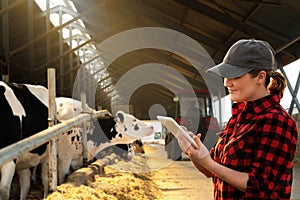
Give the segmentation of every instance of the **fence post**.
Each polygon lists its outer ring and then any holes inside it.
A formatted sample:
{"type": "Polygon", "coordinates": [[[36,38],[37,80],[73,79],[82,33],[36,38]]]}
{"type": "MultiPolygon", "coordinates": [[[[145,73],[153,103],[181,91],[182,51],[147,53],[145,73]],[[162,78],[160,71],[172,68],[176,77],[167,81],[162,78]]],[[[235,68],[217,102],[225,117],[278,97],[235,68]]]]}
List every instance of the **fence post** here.
{"type": "MultiPolygon", "coordinates": [[[[48,117],[49,127],[50,127],[56,124],[56,103],[55,99],[56,95],[56,82],[55,69],[53,68],[48,68],[48,82],[49,102],[48,117]]],[[[57,149],[56,140],[57,136],[54,137],[49,140],[49,187],[52,192],[56,190],[57,186],[57,149]]]]}
{"type": "MultiPolygon", "coordinates": [[[[82,151],[83,159],[83,166],[86,167],[88,166],[88,159],[87,142],[87,135],[86,126],[86,122],[83,122],[82,125],[82,147],[83,153],[82,151]]],[[[87,112],[86,103],[86,97],[85,93],[81,93],[82,110],[83,113],[87,112]]]]}

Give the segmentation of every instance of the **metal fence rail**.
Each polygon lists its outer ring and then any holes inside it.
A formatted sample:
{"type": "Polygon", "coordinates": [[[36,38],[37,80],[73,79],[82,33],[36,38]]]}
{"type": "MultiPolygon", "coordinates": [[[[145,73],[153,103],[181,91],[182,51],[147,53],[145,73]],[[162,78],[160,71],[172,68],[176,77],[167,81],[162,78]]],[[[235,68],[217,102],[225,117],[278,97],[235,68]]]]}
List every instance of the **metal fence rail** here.
{"type": "MultiPolygon", "coordinates": [[[[95,111],[92,113],[86,113],[86,103],[85,94],[81,93],[82,108],[82,112],[86,114],[81,114],[71,119],[67,120],[62,123],[55,125],[56,119],[56,109],[55,96],[56,98],[55,69],[50,67],[48,70],[48,105],[48,115],[49,127],[46,129],[20,141],[0,149],[0,166],[5,163],[16,158],[23,153],[34,149],[48,142],[48,155],[49,165],[48,163],[49,171],[49,180],[48,184],[51,190],[51,191],[55,191],[57,186],[57,155],[56,136],[64,132],[73,127],[82,127],[83,131],[82,135],[83,139],[82,146],[83,144],[83,164],[87,163],[87,152],[86,148],[87,138],[87,134],[85,129],[87,121],[91,121],[90,122],[98,117],[108,115],[112,115],[107,110],[95,111]]],[[[48,189],[44,190],[44,195],[48,195],[48,189]]]]}
{"type": "Polygon", "coordinates": [[[99,111],[94,112],[96,113],[90,114],[81,114],[74,118],[68,120],[62,123],[55,125],[44,130],[40,132],[22,140],[16,143],[10,145],[4,148],[0,149],[0,165],[1,165],[6,162],[15,158],[20,154],[26,151],[28,151],[32,150],[41,145],[47,142],[52,138],[63,132],[64,132],[71,128],[75,126],[80,126],[84,123],[99,116],[107,115],[111,115],[110,114],[107,110],[103,110],[99,111]]]}

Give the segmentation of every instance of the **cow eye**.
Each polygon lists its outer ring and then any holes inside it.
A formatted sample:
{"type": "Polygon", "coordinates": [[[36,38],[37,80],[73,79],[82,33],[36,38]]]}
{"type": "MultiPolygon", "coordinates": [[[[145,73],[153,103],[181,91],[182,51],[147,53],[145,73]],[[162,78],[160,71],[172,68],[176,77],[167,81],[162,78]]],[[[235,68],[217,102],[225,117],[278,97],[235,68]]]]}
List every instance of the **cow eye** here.
{"type": "Polygon", "coordinates": [[[140,129],[139,128],[137,124],[134,126],[134,130],[136,131],[140,129]]]}

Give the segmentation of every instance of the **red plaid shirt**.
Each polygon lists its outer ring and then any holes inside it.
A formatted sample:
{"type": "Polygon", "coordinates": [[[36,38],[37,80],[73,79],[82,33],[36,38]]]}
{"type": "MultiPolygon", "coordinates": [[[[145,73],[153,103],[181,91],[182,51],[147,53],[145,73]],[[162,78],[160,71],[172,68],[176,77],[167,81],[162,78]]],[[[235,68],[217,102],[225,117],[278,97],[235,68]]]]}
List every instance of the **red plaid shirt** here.
{"type": "Polygon", "coordinates": [[[214,192],[214,199],[236,199],[290,199],[292,180],[292,161],[295,155],[298,131],[295,122],[291,116],[286,113],[279,103],[280,99],[277,95],[270,95],[263,98],[245,103],[238,103],[233,105],[232,115],[223,132],[220,133],[219,139],[215,147],[211,151],[213,159],[217,162],[232,169],[243,172],[247,172],[249,175],[246,192],[242,192],[213,174],[214,192]]]}

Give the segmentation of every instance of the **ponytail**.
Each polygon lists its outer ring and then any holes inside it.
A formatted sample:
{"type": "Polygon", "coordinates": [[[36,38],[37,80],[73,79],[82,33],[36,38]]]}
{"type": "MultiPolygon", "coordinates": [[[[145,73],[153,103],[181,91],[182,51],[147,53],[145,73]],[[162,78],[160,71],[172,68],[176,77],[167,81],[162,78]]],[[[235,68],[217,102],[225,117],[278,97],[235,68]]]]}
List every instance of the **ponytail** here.
{"type": "Polygon", "coordinates": [[[279,72],[273,71],[269,71],[271,72],[267,72],[269,79],[267,76],[266,81],[266,85],[270,94],[280,94],[281,98],[283,96],[284,90],[287,84],[286,82],[286,78],[279,72]],[[268,80],[270,81],[267,81],[268,80]]]}
{"type": "MultiPolygon", "coordinates": [[[[284,90],[287,84],[285,78],[280,72],[265,70],[267,74],[265,84],[265,86],[270,94],[275,94],[280,95],[281,99],[283,96],[284,90]]],[[[248,73],[253,77],[254,77],[258,76],[259,72],[263,70],[253,70],[248,73]]]]}

